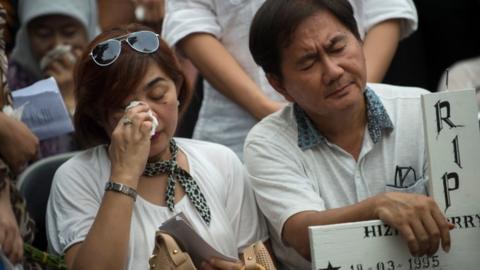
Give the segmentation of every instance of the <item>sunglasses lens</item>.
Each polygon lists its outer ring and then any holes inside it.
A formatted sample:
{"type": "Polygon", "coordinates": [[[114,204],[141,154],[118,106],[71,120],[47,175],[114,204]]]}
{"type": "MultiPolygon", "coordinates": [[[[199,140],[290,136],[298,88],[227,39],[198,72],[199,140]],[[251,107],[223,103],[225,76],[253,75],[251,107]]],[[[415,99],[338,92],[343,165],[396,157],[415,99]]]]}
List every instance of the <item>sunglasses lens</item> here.
{"type": "Polygon", "coordinates": [[[99,65],[103,66],[108,65],[115,61],[118,56],[120,53],[120,49],[121,43],[117,40],[109,40],[104,42],[100,43],[94,48],[92,52],[92,56],[96,63],[99,65]]]}
{"type": "Polygon", "coordinates": [[[130,34],[129,37],[128,35],[127,41],[130,45],[133,48],[139,52],[146,53],[151,53],[157,50],[159,46],[159,40],[156,34],[152,32],[148,31],[141,31],[130,34]]]}

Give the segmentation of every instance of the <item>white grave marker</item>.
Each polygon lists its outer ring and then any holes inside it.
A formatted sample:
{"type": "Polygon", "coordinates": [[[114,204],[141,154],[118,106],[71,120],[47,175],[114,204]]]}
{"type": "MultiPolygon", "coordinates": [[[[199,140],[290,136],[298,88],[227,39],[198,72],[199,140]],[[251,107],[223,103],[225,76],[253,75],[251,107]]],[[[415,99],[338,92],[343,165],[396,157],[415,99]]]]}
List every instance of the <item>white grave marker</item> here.
{"type": "Polygon", "coordinates": [[[309,228],[313,270],[415,270],[424,269],[447,270],[469,270],[480,269],[480,138],[475,95],[473,90],[425,94],[422,99],[426,139],[429,151],[430,173],[429,191],[451,222],[457,227],[451,231],[452,245],[450,252],[445,254],[441,249],[432,257],[414,257],[410,255],[407,245],[396,230],[378,220],[321,226],[313,226],[309,228]]]}

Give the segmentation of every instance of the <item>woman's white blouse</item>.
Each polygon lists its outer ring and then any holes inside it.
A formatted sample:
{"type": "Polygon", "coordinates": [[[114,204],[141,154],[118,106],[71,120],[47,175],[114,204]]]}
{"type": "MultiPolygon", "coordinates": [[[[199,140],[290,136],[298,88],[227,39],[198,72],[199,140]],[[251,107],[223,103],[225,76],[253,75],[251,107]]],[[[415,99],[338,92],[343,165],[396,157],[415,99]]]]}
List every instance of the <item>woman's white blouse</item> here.
{"type": "MultiPolygon", "coordinates": [[[[247,181],[246,173],[242,164],[233,152],[224,146],[206,142],[176,138],[179,147],[186,155],[192,177],[196,180],[205,197],[211,210],[212,218],[210,226],[206,225],[186,195],[175,206],[175,212],[171,212],[165,207],[153,204],[138,196],[135,203],[132,216],[127,269],[148,269],[148,260],[153,251],[155,232],[162,222],[182,211],[191,222],[195,230],[212,246],[223,254],[236,257],[241,250],[251,243],[268,238],[265,222],[257,209],[253,193],[247,181]]],[[[80,153],[61,166],[55,175],[47,208],[47,232],[50,250],[61,255],[74,244],[84,241],[93,223],[103,197],[105,184],[110,179],[110,164],[105,146],[99,146],[80,153]]]]}

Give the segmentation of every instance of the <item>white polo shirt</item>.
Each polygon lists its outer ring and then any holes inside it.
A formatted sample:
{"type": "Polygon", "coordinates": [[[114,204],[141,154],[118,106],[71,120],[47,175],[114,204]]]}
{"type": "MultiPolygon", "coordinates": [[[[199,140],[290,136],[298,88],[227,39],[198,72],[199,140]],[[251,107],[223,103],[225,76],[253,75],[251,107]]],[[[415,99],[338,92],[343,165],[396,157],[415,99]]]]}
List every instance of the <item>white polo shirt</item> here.
{"type": "Polygon", "coordinates": [[[245,164],[255,191],[258,204],[269,222],[271,237],[276,256],[286,269],[311,269],[310,262],[304,259],[292,248],[286,247],[281,240],[281,234],[285,221],[294,214],[305,211],[319,211],[351,205],[367,198],[386,191],[400,191],[426,193],[426,188],[424,174],[427,167],[420,99],[420,95],[427,93],[424,89],[377,84],[369,84],[365,93],[367,104],[368,122],[360,154],[357,161],[348,153],[319,134],[305,113],[296,105],[288,105],[282,110],[264,119],[253,128],[247,137],[244,152],[245,164]]]}

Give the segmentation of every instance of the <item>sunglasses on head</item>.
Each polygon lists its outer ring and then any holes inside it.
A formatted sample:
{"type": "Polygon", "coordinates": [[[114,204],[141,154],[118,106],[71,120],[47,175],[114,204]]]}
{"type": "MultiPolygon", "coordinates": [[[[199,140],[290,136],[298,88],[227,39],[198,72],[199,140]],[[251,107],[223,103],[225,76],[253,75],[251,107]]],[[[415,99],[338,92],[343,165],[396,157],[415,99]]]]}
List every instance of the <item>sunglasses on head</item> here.
{"type": "Polygon", "coordinates": [[[121,52],[121,42],[126,41],[131,48],[141,53],[152,53],[158,50],[160,43],[159,39],[159,35],[153,32],[149,31],[139,31],[124,35],[111,39],[104,41],[96,45],[90,53],[91,57],[96,64],[100,66],[107,66],[111,64],[116,61],[119,56],[121,52]]]}

